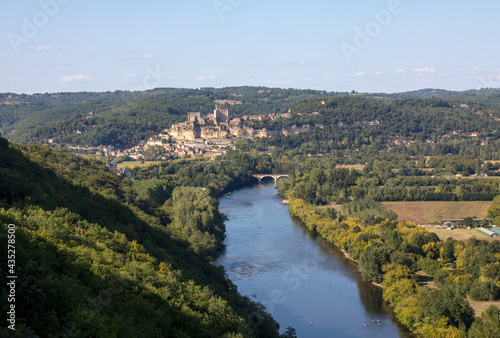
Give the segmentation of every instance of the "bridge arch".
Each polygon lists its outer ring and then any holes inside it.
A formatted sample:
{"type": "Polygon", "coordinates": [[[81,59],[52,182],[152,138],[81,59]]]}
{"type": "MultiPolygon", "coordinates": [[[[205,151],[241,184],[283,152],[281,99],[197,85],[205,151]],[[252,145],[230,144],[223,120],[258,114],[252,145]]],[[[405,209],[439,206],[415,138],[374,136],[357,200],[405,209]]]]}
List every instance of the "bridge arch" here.
{"type": "Polygon", "coordinates": [[[262,179],[265,178],[271,177],[273,180],[273,181],[275,185],[279,179],[286,177],[288,177],[288,175],[286,174],[253,174],[252,176],[256,178],[257,178],[259,183],[262,183],[262,179]]]}

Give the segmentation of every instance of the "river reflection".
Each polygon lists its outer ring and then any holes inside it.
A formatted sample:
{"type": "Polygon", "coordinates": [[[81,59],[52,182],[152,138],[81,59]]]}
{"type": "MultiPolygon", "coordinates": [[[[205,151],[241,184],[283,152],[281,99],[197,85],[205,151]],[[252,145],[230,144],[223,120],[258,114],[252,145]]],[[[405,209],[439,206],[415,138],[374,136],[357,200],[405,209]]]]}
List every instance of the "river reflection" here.
{"type": "Polygon", "coordinates": [[[301,225],[290,217],[287,206],[283,204],[272,184],[266,184],[240,190],[220,199],[220,210],[230,218],[226,223],[227,233],[224,251],[216,263],[225,266],[228,275],[242,294],[262,303],[278,322],[283,333],[287,326],[295,327],[298,337],[408,337],[409,333],[396,322],[391,311],[382,300],[382,293],[380,289],[370,284],[362,282],[355,263],[345,258],[340,251],[323,240],[312,235],[301,225]]]}

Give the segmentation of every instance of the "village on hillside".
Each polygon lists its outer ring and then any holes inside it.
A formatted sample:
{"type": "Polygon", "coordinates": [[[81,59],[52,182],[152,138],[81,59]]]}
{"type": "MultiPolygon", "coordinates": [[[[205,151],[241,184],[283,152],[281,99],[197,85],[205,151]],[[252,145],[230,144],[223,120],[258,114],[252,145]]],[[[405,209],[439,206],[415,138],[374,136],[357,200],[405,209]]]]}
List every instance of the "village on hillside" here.
{"type": "Polygon", "coordinates": [[[130,149],[119,151],[112,148],[103,148],[104,155],[115,156],[127,155],[131,158],[138,160],[144,159],[146,154],[156,154],[155,159],[159,160],[173,158],[200,156],[211,157],[225,154],[227,149],[233,147],[235,142],[240,140],[270,137],[279,133],[299,133],[310,129],[309,125],[300,127],[295,126],[290,130],[271,131],[266,129],[256,129],[251,126],[253,122],[268,120],[274,121],[279,117],[286,118],[288,114],[278,115],[274,113],[263,115],[256,115],[237,117],[230,117],[229,110],[216,106],[212,115],[204,116],[199,112],[187,112],[188,118],[186,122],[173,125],[169,128],[130,149]]]}

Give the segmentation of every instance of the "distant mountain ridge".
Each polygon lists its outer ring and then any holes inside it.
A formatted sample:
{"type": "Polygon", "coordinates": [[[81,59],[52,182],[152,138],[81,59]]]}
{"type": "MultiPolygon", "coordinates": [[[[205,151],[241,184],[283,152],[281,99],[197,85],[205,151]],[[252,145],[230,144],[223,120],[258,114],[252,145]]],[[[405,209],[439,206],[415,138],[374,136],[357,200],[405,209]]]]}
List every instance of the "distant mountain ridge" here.
{"type": "Polygon", "coordinates": [[[439,89],[428,89],[399,93],[387,94],[381,93],[331,92],[315,90],[306,90],[243,86],[239,87],[191,89],[173,88],[160,88],[138,92],[121,91],[97,93],[86,92],[70,93],[20,94],[6,93],[0,94],[0,133],[12,142],[45,144],[52,140],[56,143],[80,146],[96,147],[100,145],[112,145],[118,148],[128,148],[148,139],[174,124],[186,121],[186,112],[199,112],[206,114],[213,110],[217,102],[227,102],[223,105],[229,109],[232,116],[278,113],[285,113],[297,104],[340,96],[390,102],[395,100],[436,98],[448,101],[450,105],[464,103],[476,105],[479,110],[483,107],[500,108],[500,89],[487,89],[460,91],[450,91],[439,89]],[[231,101],[238,101],[242,104],[230,105],[231,101]]]}

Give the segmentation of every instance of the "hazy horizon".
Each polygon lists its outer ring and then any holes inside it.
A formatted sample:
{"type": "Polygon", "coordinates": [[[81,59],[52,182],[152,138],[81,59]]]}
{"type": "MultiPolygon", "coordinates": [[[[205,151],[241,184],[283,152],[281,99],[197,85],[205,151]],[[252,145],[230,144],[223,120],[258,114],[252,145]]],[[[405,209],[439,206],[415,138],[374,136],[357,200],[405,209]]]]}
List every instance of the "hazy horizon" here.
{"type": "Polygon", "coordinates": [[[258,86],[348,92],[354,90],[361,92],[395,93],[431,88],[459,91],[500,86],[500,45],[495,43],[500,23],[496,17],[500,10],[500,2],[490,2],[478,4],[470,1],[444,1],[431,3],[423,1],[401,0],[379,0],[351,2],[280,0],[272,2],[236,0],[213,0],[194,3],[178,2],[138,3],[134,1],[80,2],[69,0],[41,0],[27,3],[0,1],[4,8],[0,15],[0,59],[3,65],[0,71],[0,91],[17,93],[131,91],[162,87],[183,88],[258,86]]]}
{"type": "MultiPolygon", "coordinates": [[[[246,85],[233,85],[235,86],[215,87],[200,87],[196,88],[178,87],[160,87],[134,90],[122,89],[99,91],[90,90],[74,91],[57,91],[51,92],[43,91],[26,93],[28,92],[15,92],[9,91],[1,93],[6,93],[20,95],[54,94],[63,93],[68,93],[72,94],[85,92],[90,93],[121,92],[130,92],[151,91],[165,89],[188,90],[197,90],[210,89],[221,90],[226,88],[253,87],[257,88],[259,87],[263,87],[271,89],[280,89],[285,90],[289,89],[294,90],[307,90],[322,91],[332,93],[350,93],[353,91],[328,91],[323,89],[311,88],[276,87],[246,85]]],[[[500,91],[500,88],[482,88],[478,89],[472,88],[461,90],[450,90],[442,88],[421,88],[413,90],[401,92],[383,92],[365,91],[367,92],[356,91],[357,94],[384,94],[389,95],[406,93],[411,92],[417,92],[427,90],[454,92],[465,92],[473,90],[491,89],[500,91]]]]}

